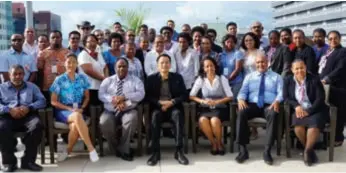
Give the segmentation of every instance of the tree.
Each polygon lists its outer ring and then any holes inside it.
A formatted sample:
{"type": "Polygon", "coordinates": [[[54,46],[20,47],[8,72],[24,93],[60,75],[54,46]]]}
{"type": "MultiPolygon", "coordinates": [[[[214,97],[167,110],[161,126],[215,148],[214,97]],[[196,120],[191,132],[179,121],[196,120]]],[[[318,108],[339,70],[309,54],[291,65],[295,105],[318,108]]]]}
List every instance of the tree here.
{"type": "Polygon", "coordinates": [[[132,9],[122,8],[118,10],[115,10],[116,14],[116,16],[120,18],[122,25],[126,30],[131,29],[135,31],[136,35],[138,35],[140,28],[139,28],[143,23],[144,19],[149,15],[150,11],[150,9],[144,8],[142,4],[140,4],[138,8],[139,9],[132,9]]]}

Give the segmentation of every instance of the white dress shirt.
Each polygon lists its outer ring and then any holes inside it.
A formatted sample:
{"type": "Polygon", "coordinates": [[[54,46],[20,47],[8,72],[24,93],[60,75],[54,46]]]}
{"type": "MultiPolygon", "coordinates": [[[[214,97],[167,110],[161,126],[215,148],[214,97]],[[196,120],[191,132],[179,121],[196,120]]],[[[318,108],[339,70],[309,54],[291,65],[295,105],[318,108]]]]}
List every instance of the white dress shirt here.
{"type": "MultiPolygon", "coordinates": [[[[144,98],[145,94],[144,85],[142,81],[137,77],[132,75],[127,75],[123,80],[122,92],[126,100],[127,105],[126,110],[129,109],[136,107],[137,104],[144,98]]],[[[120,80],[117,74],[114,75],[109,77],[102,81],[102,83],[99,90],[99,98],[104,104],[104,108],[109,111],[112,112],[116,111],[112,103],[113,97],[116,96],[118,85],[118,81],[120,80]]]]}
{"type": "Polygon", "coordinates": [[[37,62],[37,57],[39,50],[37,42],[35,41],[33,45],[32,46],[28,43],[26,41],[24,42],[22,47],[24,52],[28,54],[33,56],[36,62],[37,62]]]}
{"type": "MultiPolygon", "coordinates": [[[[157,57],[160,55],[155,51],[157,50],[152,50],[146,54],[144,61],[144,67],[146,75],[148,76],[157,72],[158,72],[157,65],[157,57]]],[[[166,54],[170,56],[171,58],[171,67],[170,72],[176,72],[176,60],[174,56],[174,55],[169,52],[164,50],[162,54],[166,54]]]]}
{"type": "Polygon", "coordinates": [[[85,73],[81,67],[81,65],[86,64],[91,64],[94,71],[98,73],[103,76],[105,76],[104,71],[105,66],[106,68],[106,64],[103,57],[101,52],[98,52],[98,57],[96,61],[93,57],[92,58],[86,50],[83,50],[78,56],[78,58],[79,72],[83,74],[83,73],[87,76],[90,83],[90,89],[94,90],[98,90],[101,84],[101,81],[97,79],[93,78],[85,73]]]}
{"type": "Polygon", "coordinates": [[[197,52],[193,49],[191,48],[187,48],[185,57],[183,57],[181,51],[179,47],[178,49],[174,55],[176,59],[177,63],[177,73],[181,74],[183,78],[185,85],[187,89],[191,89],[192,87],[193,82],[195,81],[195,77],[198,76],[198,72],[200,67],[199,57],[197,52]]]}
{"type": "Polygon", "coordinates": [[[167,51],[174,55],[178,50],[179,48],[179,43],[175,42],[176,41],[171,41],[171,45],[172,44],[169,50],[165,50],[167,51]]]}
{"type": "Polygon", "coordinates": [[[218,99],[226,97],[233,97],[233,92],[232,94],[231,88],[227,79],[222,75],[221,76],[216,75],[212,83],[205,77],[204,78],[200,77],[198,77],[194,84],[192,89],[190,93],[190,96],[196,96],[199,90],[202,90],[202,94],[203,98],[208,99],[213,99],[218,98],[218,99]]]}

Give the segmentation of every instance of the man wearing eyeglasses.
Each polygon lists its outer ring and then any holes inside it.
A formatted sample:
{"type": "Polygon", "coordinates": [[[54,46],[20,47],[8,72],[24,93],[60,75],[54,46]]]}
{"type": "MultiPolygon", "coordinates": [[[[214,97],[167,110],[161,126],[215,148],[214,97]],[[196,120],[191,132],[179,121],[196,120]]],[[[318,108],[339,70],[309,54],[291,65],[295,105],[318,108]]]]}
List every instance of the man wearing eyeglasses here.
{"type": "Polygon", "coordinates": [[[263,36],[263,31],[264,29],[262,23],[258,21],[254,22],[251,26],[251,32],[253,32],[260,40],[260,48],[262,51],[265,47],[269,46],[269,42],[268,38],[264,37],[263,36]]]}
{"type": "Polygon", "coordinates": [[[2,74],[3,78],[2,82],[8,81],[9,79],[9,74],[8,72],[11,66],[16,65],[20,65],[24,67],[24,79],[25,81],[29,81],[34,83],[36,78],[37,72],[37,66],[34,58],[31,54],[27,53],[23,50],[23,45],[24,39],[23,35],[19,34],[13,34],[11,37],[11,48],[8,50],[3,52],[0,56],[0,73],[2,74]]]}
{"type": "Polygon", "coordinates": [[[81,45],[80,47],[81,35],[78,31],[71,31],[69,34],[69,45],[67,49],[68,49],[74,54],[78,57],[78,56],[80,53],[84,48],[81,45]]]}
{"type": "Polygon", "coordinates": [[[88,21],[83,21],[79,24],[77,24],[77,27],[81,35],[82,40],[84,37],[85,36],[91,34],[92,31],[95,27],[95,25],[90,25],[92,24],[88,21]]]}

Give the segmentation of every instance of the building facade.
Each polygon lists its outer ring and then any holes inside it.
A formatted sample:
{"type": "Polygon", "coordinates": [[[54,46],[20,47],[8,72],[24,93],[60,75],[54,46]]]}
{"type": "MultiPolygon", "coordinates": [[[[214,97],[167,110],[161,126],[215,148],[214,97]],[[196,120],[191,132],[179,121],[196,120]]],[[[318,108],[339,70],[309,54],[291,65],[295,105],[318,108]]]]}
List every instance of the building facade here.
{"type": "Polygon", "coordinates": [[[0,2],[0,50],[5,50],[9,48],[11,43],[10,40],[10,38],[13,32],[12,17],[12,2],[10,1],[4,1],[0,2]]]}
{"type": "Polygon", "coordinates": [[[317,28],[324,28],[328,32],[332,30],[336,30],[340,32],[342,36],[342,41],[343,45],[346,45],[346,2],[340,1],[278,1],[272,3],[274,23],[274,27],[279,30],[285,27],[289,27],[293,30],[298,28],[304,30],[307,37],[312,37],[313,30],[317,28]]]}

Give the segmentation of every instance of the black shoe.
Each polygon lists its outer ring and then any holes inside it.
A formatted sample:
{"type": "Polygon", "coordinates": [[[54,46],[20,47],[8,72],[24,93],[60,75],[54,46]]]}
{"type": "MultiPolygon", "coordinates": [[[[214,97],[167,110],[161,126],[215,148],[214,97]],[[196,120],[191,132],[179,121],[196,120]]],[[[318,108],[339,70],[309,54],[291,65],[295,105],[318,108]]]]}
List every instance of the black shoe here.
{"type": "Polygon", "coordinates": [[[133,161],[133,156],[130,152],[130,154],[124,153],[122,153],[118,151],[116,151],[116,156],[121,158],[122,159],[126,161],[133,161]]]}
{"type": "Polygon", "coordinates": [[[319,161],[317,156],[315,152],[313,151],[311,151],[311,159],[312,163],[318,163],[318,161],[319,161]]]}
{"type": "Polygon", "coordinates": [[[271,152],[264,152],[263,155],[263,159],[265,163],[269,165],[273,165],[273,159],[270,153],[271,152]]]}
{"type": "Polygon", "coordinates": [[[188,165],[189,163],[188,159],[186,158],[182,151],[176,151],[174,157],[178,162],[180,164],[184,165],[188,165]]]}
{"type": "Polygon", "coordinates": [[[215,156],[216,155],[218,154],[218,150],[214,150],[212,149],[211,148],[210,153],[215,156]]]}
{"type": "Polygon", "coordinates": [[[242,163],[249,159],[249,155],[247,151],[245,152],[240,152],[236,158],[235,160],[239,163],[242,163]]]}
{"type": "Polygon", "coordinates": [[[160,154],[156,152],[155,151],[149,159],[148,158],[147,164],[150,166],[155,166],[158,162],[160,159],[160,154]]]}
{"type": "Polygon", "coordinates": [[[225,155],[225,150],[222,146],[222,148],[218,150],[218,154],[222,156],[225,155]]]}
{"type": "Polygon", "coordinates": [[[16,164],[11,165],[13,164],[9,165],[3,165],[2,172],[13,172],[17,170],[18,168],[16,164]]]}
{"type": "Polygon", "coordinates": [[[307,166],[312,166],[312,160],[310,155],[311,155],[309,151],[305,151],[303,152],[303,156],[304,164],[307,166]]]}
{"type": "Polygon", "coordinates": [[[39,172],[43,170],[43,168],[39,165],[35,163],[30,162],[26,164],[22,164],[21,168],[24,169],[31,170],[29,171],[39,172]]]}

